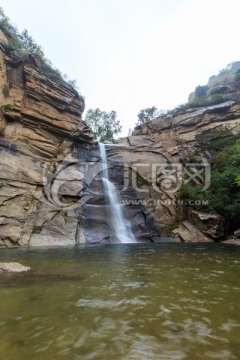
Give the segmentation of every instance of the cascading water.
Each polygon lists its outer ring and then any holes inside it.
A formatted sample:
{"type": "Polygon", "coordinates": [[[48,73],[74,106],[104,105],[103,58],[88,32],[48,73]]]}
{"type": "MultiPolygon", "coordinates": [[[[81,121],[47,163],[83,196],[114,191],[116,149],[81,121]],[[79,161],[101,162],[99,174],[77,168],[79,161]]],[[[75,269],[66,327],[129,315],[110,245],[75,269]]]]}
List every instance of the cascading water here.
{"type": "Polygon", "coordinates": [[[125,217],[123,211],[124,206],[121,201],[121,197],[113,183],[109,180],[106,153],[105,146],[103,143],[99,143],[100,154],[102,163],[103,164],[102,171],[102,180],[105,193],[109,205],[110,211],[110,217],[109,226],[111,230],[111,238],[117,238],[122,243],[133,243],[137,242],[131,230],[131,226],[129,221],[125,217]]]}

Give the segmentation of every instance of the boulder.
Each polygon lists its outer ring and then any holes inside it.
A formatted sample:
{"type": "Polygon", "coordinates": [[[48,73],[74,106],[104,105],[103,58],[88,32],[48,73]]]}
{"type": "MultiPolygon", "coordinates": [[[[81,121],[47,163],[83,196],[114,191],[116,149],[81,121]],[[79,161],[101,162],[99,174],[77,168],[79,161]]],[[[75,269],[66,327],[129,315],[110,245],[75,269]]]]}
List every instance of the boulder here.
{"type": "Polygon", "coordinates": [[[184,242],[194,243],[199,242],[212,242],[213,240],[209,238],[192,224],[190,221],[186,220],[180,226],[173,230],[173,233],[176,235],[184,242]]]}
{"type": "Polygon", "coordinates": [[[32,269],[28,266],[25,266],[19,263],[15,262],[9,262],[7,263],[0,263],[0,272],[18,272],[16,273],[22,272],[26,272],[31,270],[32,269]]]}
{"type": "Polygon", "coordinates": [[[208,213],[197,211],[196,212],[195,210],[191,212],[191,219],[194,225],[203,233],[215,239],[218,239],[224,236],[224,229],[225,221],[223,217],[221,215],[213,213],[208,213]]]}

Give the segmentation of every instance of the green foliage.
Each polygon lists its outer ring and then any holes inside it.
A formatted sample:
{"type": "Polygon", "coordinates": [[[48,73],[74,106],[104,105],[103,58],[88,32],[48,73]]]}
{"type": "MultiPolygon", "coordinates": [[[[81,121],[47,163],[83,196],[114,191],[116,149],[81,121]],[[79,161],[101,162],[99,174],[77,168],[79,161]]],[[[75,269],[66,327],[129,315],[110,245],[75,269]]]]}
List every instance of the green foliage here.
{"type": "Polygon", "coordinates": [[[207,130],[201,133],[196,136],[196,140],[198,147],[202,150],[209,151],[210,153],[214,153],[221,150],[226,147],[229,146],[233,145],[237,139],[237,137],[232,134],[231,129],[225,126],[221,126],[210,130],[207,130]]]}
{"type": "Polygon", "coordinates": [[[108,113],[97,108],[97,109],[93,110],[93,109],[88,110],[88,111],[85,118],[86,123],[91,127],[95,139],[101,142],[112,139],[115,135],[119,134],[122,128],[120,124],[119,120],[117,120],[117,114],[114,110],[108,113]]]}
{"type": "Polygon", "coordinates": [[[11,111],[12,109],[12,108],[11,104],[4,104],[0,106],[2,107],[0,108],[4,111],[3,112],[11,111]]]}
{"type": "MultiPolygon", "coordinates": [[[[222,148],[220,148],[220,142],[215,137],[208,145],[212,150],[214,149],[215,153],[212,158],[211,184],[210,188],[203,192],[199,186],[189,183],[181,187],[178,193],[179,198],[184,200],[185,202],[191,200],[192,207],[196,209],[211,212],[216,212],[224,216],[231,231],[239,227],[240,219],[240,144],[240,140],[236,140],[233,136],[233,144],[229,146],[229,139],[227,136],[222,144],[222,148]]],[[[213,130],[212,133],[217,134],[213,130]]],[[[183,211],[187,211],[185,207],[183,211]]]]}
{"type": "Polygon", "coordinates": [[[161,110],[159,110],[154,106],[150,108],[143,109],[139,112],[137,116],[138,116],[138,120],[135,126],[139,126],[140,125],[151,121],[159,116],[163,115],[164,112],[161,110]]]}
{"type": "Polygon", "coordinates": [[[25,29],[22,33],[18,35],[20,41],[23,48],[27,50],[29,54],[36,54],[43,59],[45,58],[45,56],[42,49],[41,48],[34,40],[29,34],[27,30],[25,29]]]}
{"type": "Polygon", "coordinates": [[[217,94],[219,93],[212,95],[210,100],[207,102],[210,104],[218,104],[225,101],[225,99],[223,95],[221,94],[217,94]]]}

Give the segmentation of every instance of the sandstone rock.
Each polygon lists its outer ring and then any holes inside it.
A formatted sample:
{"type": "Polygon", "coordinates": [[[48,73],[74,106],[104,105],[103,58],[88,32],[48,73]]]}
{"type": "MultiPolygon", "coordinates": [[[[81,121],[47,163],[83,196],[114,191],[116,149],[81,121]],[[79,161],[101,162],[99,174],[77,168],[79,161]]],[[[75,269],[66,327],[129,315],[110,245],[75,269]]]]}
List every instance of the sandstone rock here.
{"type": "Polygon", "coordinates": [[[198,211],[192,211],[191,214],[191,218],[194,224],[200,231],[209,236],[216,239],[220,238],[224,236],[224,225],[225,223],[224,219],[221,215],[217,214],[206,213],[198,211]]]}
{"type": "Polygon", "coordinates": [[[0,31],[0,106],[8,104],[7,108],[0,113],[0,246],[8,247],[23,245],[41,245],[74,244],[79,240],[78,229],[79,214],[77,209],[70,210],[83,196],[82,191],[84,187],[84,165],[80,171],[79,159],[84,163],[90,146],[93,142],[92,132],[87,125],[81,118],[84,107],[84,100],[72,86],[54,76],[42,72],[36,59],[32,56],[22,58],[18,52],[7,52],[6,47],[7,39],[0,31]],[[61,162],[71,153],[71,161],[65,165],[61,162]],[[81,156],[77,153],[82,146],[81,156]]]}
{"type": "Polygon", "coordinates": [[[162,116],[144,125],[144,132],[143,129],[143,125],[137,127],[133,132],[134,136],[144,135],[146,131],[145,127],[148,126],[148,135],[150,136],[155,133],[163,133],[170,135],[172,130],[176,141],[183,141],[186,143],[190,143],[194,141],[196,136],[200,131],[210,129],[225,124],[226,122],[229,127],[234,129],[240,125],[240,118],[239,114],[240,110],[240,106],[233,101],[229,100],[219,104],[205,107],[189,109],[184,112],[169,116],[162,116]]]}
{"type": "Polygon", "coordinates": [[[173,233],[179,236],[180,239],[185,242],[192,242],[190,243],[199,242],[209,242],[214,241],[205,235],[193,225],[193,224],[186,220],[180,226],[173,230],[173,233]]]}
{"type": "Polygon", "coordinates": [[[15,262],[11,262],[7,263],[0,263],[0,272],[26,272],[31,270],[32,269],[28,266],[25,266],[19,263],[15,262]]]}
{"type": "MultiPolygon", "coordinates": [[[[0,91],[0,105],[10,104],[0,115],[0,246],[42,246],[109,241],[110,231],[106,218],[108,214],[101,182],[101,168],[98,145],[94,144],[92,133],[81,117],[84,107],[84,99],[70,85],[51,75],[42,72],[36,59],[30,55],[24,60],[18,52],[7,52],[6,47],[7,39],[0,31],[0,87],[6,91],[0,91]],[[70,153],[72,160],[65,161],[70,153]]],[[[232,101],[225,101],[221,104],[187,110],[180,113],[162,116],[136,128],[131,136],[113,141],[114,146],[109,142],[108,154],[109,174],[126,203],[125,210],[126,217],[131,221],[133,231],[139,240],[163,241],[160,235],[162,227],[176,223],[178,209],[176,203],[176,192],[181,184],[180,172],[170,174],[171,178],[167,175],[168,166],[176,167],[184,163],[183,155],[193,150],[196,136],[199,132],[224,125],[230,126],[234,134],[240,134],[240,105],[232,101]],[[162,185],[171,179],[175,191],[162,185]]],[[[192,220],[196,226],[187,221],[175,230],[178,241],[207,241],[211,238],[218,239],[223,236],[223,220],[208,214],[193,212],[192,220]]],[[[240,84],[235,84],[233,91],[239,92],[240,84]]]]}

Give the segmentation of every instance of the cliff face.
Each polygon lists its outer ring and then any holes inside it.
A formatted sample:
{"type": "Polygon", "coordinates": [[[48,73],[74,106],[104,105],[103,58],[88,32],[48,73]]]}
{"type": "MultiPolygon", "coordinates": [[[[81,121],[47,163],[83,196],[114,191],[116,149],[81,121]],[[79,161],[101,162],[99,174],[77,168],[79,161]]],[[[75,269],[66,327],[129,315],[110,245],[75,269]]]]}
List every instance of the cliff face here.
{"type": "MultiPolygon", "coordinates": [[[[81,118],[84,107],[84,100],[72,86],[54,76],[41,71],[37,59],[30,55],[23,55],[15,51],[8,51],[7,40],[2,32],[0,32],[0,86],[2,90],[0,97],[1,114],[0,119],[0,245],[9,247],[23,245],[35,246],[56,245],[65,245],[79,243],[91,243],[109,241],[110,233],[108,222],[109,213],[102,185],[101,175],[102,167],[98,145],[94,144],[92,133],[88,126],[81,118]]],[[[139,239],[148,240],[157,235],[151,215],[145,212],[141,205],[132,203],[125,207],[127,216],[132,222],[134,232],[139,239]]],[[[110,177],[117,185],[120,191],[123,190],[123,173],[124,165],[121,156],[117,158],[114,154],[109,156],[110,168],[110,177]]],[[[125,201],[137,199],[134,191],[128,189],[124,194],[125,201]]]]}
{"type": "Polygon", "coordinates": [[[117,152],[128,165],[130,177],[134,183],[134,187],[137,195],[146,210],[155,220],[155,225],[160,233],[164,233],[164,228],[173,229],[169,233],[174,234],[184,241],[213,241],[224,235],[224,219],[219,215],[196,213],[190,214],[188,220],[180,219],[177,193],[184,181],[191,179],[204,188],[210,180],[207,175],[211,173],[210,160],[210,155],[206,150],[192,160],[190,156],[200,150],[196,147],[196,136],[215,128],[227,127],[235,135],[240,134],[240,105],[231,100],[216,105],[191,109],[172,115],[162,116],[150,122],[137,127],[131,137],[120,139],[114,142],[124,145],[117,152]],[[198,168],[198,162],[204,164],[198,168]]]}
{"type": "MultiPolygon", "coordinates": [[[[55,77],[40,71],[37,61],[34,57],[27,55],[24,60],[17,52],[6,50],[7,39],[0,31],[0,85],[2,90],[0,94],[0,105],[1,109],[0,122],[0,246],[23,245],[40,241],[48,243],[55,242],[71,243],[76,242],[78,217],[74,211],[68,210],[64,211],[57,202],[46,199],[46,188],[52,173],[56,177],[55,173],[64,158],[71,152],[76,155],[76,142],[78,146],[88,147],[93,141],[92,134],[85,122],[81,120],[81,115],[84,109],[84,100],[73,87],[55,77]]],[[[66,202],[63,196],[81,198],[81,191],[83,176],[78,172],[74,173],[77,165],[68,170],[71,183],[67,188],[62,187],[60,194],[66,202]]]]}
{"type": "MultiPolygon", "coordinates": [[[[101,177],[102,166],[98,146],[94,143],[91,131],[81,117],[84,107],[84,100],[73,87],[55,76],[41,71],[37,59],[30,55],[8,50],[7,39],[0,30],[0,110],[0,246],[41,245],[64,245],[87,242],[91,243],[108,241],[110,234],[108,219],[109,209],[105,199],[101,177]]],[[[109,176],[121,193],[125,206],[125,214],[131,223],[133,231],[138,240],[165,241],[162,235],[167,227],[178,224],[170,234],[176,238],[172,241],[212,241],[224,235],[224,219],[218,215],[192,211],[187,221],[179,219],[179,212],[177,192],[186,176],[199,181],[202,186],[208,181],[207,174],[210,154],[202,152],[200,158],[205,167],[202,171],[197,171],[188,166],[194,160],[190,157],[196,150],[196,137],[203,132],[226,125],[234,135],[240,134],[240,105],[231,99],[216,105],[194,108],[158,118],[135,129],[132,136],[114,141],[109,146],[107,152],[109,168],[109,176]]]]}

